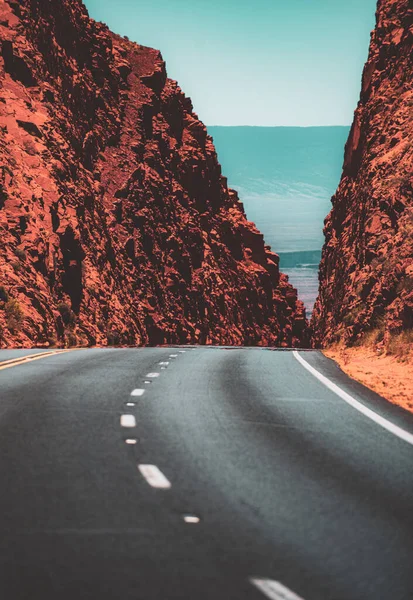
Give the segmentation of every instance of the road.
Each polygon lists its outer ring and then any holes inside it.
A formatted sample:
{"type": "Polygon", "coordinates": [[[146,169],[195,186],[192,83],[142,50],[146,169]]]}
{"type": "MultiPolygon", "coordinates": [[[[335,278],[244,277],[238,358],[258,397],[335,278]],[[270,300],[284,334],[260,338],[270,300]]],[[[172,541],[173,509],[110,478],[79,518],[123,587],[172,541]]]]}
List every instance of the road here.
{"type": "Polygon", "coordinates": [[[9,600],[39,599],[124,600],[262,600],[266,597],[279,600],[408,600],[413,597],[413,445],[349,404],[298,361],[300,357],[350,397],[408,435],[413,434],[413,418],[351,380],[319,352],[276,351],[269,349],[194,348],[82,349],[41,357],[18,364],[1,362],[30,354],[22,351],[0,351],[0,597],[9,600]]]}

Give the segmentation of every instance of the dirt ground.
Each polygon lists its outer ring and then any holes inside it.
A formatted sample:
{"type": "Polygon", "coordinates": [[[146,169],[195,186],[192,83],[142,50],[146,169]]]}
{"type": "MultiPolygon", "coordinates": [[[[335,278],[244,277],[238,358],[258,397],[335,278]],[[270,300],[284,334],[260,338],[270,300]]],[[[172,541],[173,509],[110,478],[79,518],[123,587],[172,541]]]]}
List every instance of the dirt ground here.
{"type": "Polygon", "coordinates": [[[324,354],[337,362],[344,372],[379,394],[391,402],[399,405],[413,413],[413,359],[402,362],[392,355],[379,355],[371,348],[360,347],[346,348],[335,348],[324,350],[324,354]]]}

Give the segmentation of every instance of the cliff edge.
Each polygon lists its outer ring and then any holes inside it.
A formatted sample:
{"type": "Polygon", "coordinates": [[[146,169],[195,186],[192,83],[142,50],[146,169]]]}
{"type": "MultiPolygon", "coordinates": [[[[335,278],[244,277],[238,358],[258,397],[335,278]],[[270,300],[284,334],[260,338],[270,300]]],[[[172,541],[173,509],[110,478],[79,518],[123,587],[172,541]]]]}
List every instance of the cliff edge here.
{"type": "Polygon", "coordinates": [[[412,169],[413,165],[413,6],[408,0],[379,0],[376,13],[377,23],[372,35],[368,61],[364,70],[360,100],[346,147],[343,174],[338,190],[332,200],[333,208],[325,222],[325,241],[320,269],[320,289],[312,320],[315,344],[325,346],[335,342],[351,345],[364,339],[367,334],[373,336],[376,343],[390,347],[393,339],[410,345],[413,340],[413,189],[412,169]]]}
{"type": "Polygon", "coordinates": [[[111,33],[105,25],[91,21],[81,0],[0,0],[0,345],[139,345],[177,343],[296,346],[305,345],[306,325],[304,308],[287,277],[279,272],[277,256],[264,243],[262,234],[247,220],[241,203],[222,175],[213,142],[176,82],[168,79],[160,52],[138,45],[111,33]]]}

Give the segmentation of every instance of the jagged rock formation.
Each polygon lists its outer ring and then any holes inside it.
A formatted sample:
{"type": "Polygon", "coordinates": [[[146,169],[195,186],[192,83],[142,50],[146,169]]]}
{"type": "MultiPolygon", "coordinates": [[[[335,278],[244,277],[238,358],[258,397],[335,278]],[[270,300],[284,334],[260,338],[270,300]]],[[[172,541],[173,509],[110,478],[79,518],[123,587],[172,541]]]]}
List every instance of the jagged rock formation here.
{"type": "Polygon", "coordinates": [[[175,81],[168,80],[160,52],[131,43],[111,33],[105,25],[91,21],[81,0],[0,0],[0,344],[142,344],[186,343],[299,345],[305,342],[306,328],[304,308],[285,275],[279,273],[277,256],[266,247],[259,231],[246,218],[237,194],[227,187],[210,137],[175,81]]]}
{"type": "Polygon", "coordinates": [[[413,5],[407,0],[378,0],[377,25],[372,35],[369,57],[364,70],[360,100],[346,147],[343,174],[337,193],[332,199],[333,208],[326,221],[325,234],[326,238],[320,270],[320,291],[312,321],[315,343],[327,344],[340,340],[352,344],[370,330],[380,329],[384,337],[413,328],[413,181],[412,177],[413,157],[413,5]]]}

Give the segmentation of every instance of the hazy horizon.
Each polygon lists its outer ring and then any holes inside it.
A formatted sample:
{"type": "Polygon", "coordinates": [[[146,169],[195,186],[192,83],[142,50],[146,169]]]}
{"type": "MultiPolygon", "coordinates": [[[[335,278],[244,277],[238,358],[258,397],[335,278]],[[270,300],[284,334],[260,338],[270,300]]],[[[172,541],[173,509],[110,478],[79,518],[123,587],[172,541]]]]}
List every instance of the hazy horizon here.
{"type": "Polygon", "coordinates": [[[323,231],[323,222],[331,208],[331,198],[339,183],[343,164],[345,143],[349,130],[349,126],[293,127],[209,126],[209,131],[213,138],[224,175],[228,178],[228,184],[238,192],[249,220],[253,221],[264,236],[264,240],[280,257],[280,268],[288,274],[310,314],[318,291],[318,265],[324,240],[323,231]]]}
{"type": "Polygon", "coordinates": [[[205,123],[206,127],[216,128],[220,127],[225,128],[248,128],[271,129],[309,129],[332,128],[351,128],[351,123],[343,125],[339,124],[315,125],[302,126],[298,125],[251,125],[245,124],[235,125],[225,125],[209,124],[205,123]]]}

